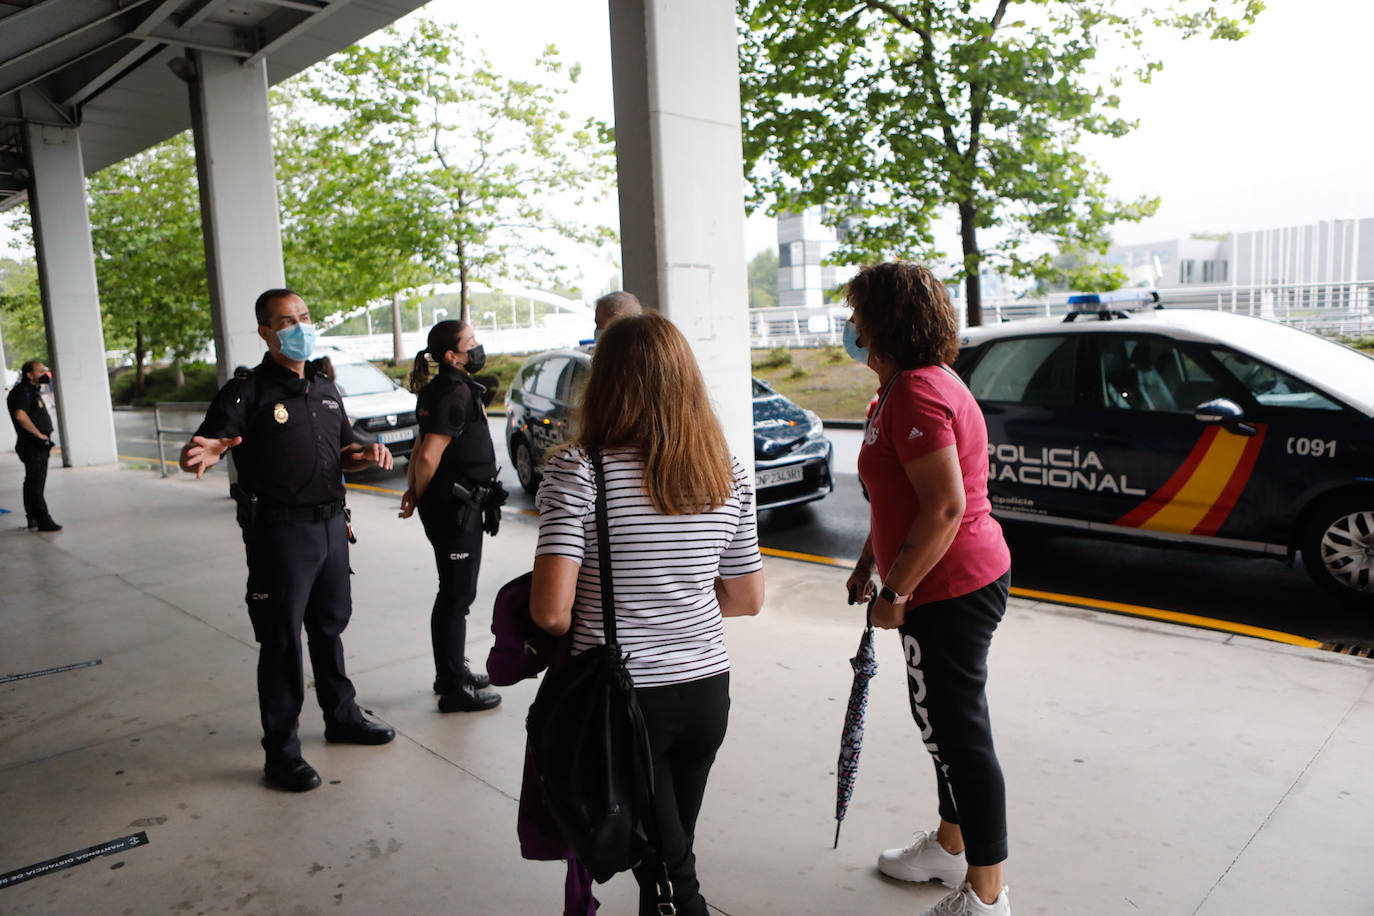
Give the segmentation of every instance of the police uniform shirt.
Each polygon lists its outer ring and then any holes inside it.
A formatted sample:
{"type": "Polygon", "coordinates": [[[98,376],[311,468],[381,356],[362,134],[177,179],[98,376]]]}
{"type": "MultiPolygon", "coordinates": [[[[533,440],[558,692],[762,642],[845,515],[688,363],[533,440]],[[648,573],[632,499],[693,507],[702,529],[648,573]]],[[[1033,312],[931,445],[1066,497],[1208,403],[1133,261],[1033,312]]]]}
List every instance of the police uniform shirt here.
{"type": "Polygon", "coordinates": [[[420,433],[445,435],[452,438],[440,460],[435,477],[442,480],[440,493],[446,493],[453,482],[468,483],[485,483],[495,477],[497,470],[494,448],[480,397],[486,389],[463,370],[443,365],[436,377],[423,387],[417,398],[417,415],[420,433]]]}
{"type": "Polygon", "coordinates": [[[345,493],[341,470],[341,448],[357,442],[335,383],[321,372],[324,360],[307,362],[303,379],[268,355],[247,378],[230,380],[218,393],[195,435],[213,438],[243,437],[242,443],[232,449],[241,487],[268,503],[289,507],[316,506],[344,499],[345,493]]]}
{"type": "Polygon", "coordinates": [[[27,378],[22,378],[7,395],[7,407],[17,435],[16,447],[20,449],[40,445],[46,448],[46,443],[40,438],[35,436],[20,425],[16,415],[19,410],[25,411],[34,426],[45,436],[49,436],[53,429],[52,421],[43,401],[39,387],[30,383],[27,378]]]}

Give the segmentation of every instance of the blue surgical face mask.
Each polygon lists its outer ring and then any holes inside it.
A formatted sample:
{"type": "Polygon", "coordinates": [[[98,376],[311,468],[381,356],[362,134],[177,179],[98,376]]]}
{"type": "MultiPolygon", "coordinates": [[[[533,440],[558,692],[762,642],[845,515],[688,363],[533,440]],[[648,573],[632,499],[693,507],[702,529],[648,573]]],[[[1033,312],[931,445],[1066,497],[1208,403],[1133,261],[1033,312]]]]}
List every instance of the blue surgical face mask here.
{"type": "Polygon", "coordinates": [[[309,359],[313,352],[316,334],[312,324],[304,323],[297,323],[276,332],[280,350],[283,356],[293,361],[304,361],[309,359]]]}
{"type": "Polygon", "coordinates": [[[859,346],[855,327],[852,321],[846,321],[843,332],[843,346],[850,357],[862,364],[867,364],[869,353],[868,348],[859,346]]]}

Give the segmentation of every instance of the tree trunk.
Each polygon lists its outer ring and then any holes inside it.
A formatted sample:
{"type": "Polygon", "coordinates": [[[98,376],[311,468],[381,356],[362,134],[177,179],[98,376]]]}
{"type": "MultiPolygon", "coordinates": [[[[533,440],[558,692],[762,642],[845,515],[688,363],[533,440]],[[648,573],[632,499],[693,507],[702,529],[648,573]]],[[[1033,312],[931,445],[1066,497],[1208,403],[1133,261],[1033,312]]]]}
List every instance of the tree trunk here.
{"type": "Polygon", "coordinates": [[[134,392],[135,397],[142,397],[146,389],[146,376],[144,363],[146,354],[144,335],[142,330],[141,321],[137,321],[136,326],[135,357],[136,358],[134,392]]]}
{"type": "Polygon", "coordinates": [[[460,319],[466,323],[471,324],[466,261],[463,242],[459,239],[456,244],[456,251],[458,259],[460,284],[460,319]]]}
{"type": "Polygon", "coordinates": [[[977,242],[974,205],[970,202],[961,202],[958,206],[965,278],[965,285],[968,326],[973,327],[982,325],[981,280],[980,276],[981,256],[977,242]]]}
{"type": "Polygon", "coordinates": [[[184,388],[185,382],[183,359],[180,355],[176,355],[173,360],[175,387],[178,390],[184,388]]]}
{"type": "Polygon", "coordinates": [[[402,365],[406,355],[403,351],[402,324],[399,296],[394,290],[391,297],[392,303],[392,324],[394,360],[397,366],[402,365]]]}

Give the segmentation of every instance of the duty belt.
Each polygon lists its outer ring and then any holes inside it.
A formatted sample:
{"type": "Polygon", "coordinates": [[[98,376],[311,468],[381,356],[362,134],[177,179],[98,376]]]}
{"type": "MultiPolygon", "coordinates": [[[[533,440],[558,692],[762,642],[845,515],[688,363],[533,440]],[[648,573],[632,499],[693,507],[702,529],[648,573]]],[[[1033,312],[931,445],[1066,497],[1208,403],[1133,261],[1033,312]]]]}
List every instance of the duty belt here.
{"type": "Polygon", "coordinates": [[[268,504],[259,500],[255,508],[255,520],[261,524],[278,525],[327,521],[344,512],[345,504],[344,500],[337,500],[313,506],[285,506],[268,504]]]}

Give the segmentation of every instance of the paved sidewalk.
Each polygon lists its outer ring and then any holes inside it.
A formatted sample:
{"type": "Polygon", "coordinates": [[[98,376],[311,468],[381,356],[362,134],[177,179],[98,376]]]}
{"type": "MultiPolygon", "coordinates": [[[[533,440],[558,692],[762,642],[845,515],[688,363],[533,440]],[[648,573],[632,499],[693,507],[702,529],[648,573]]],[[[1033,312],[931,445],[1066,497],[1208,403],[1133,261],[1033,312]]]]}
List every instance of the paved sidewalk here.
{"type": "MultiPolygon", "coordinates": [[[[505,704],[490,713],[442,716],[435,711],[427,620],[435,582],[419,521],[398,521],[393,497],[355,490],[354,617],[344,640],[361,703],[398,729],[398,740],[383,748],[325,746],[312,697],[302,717],[303,752],[326,780],[322,789],[296,797],[261,785],[252,635],[243,605],[243,559],[223,475],[200,482],[127,468],[55,469],[48,480],[48,501],[67,530],[51,536],[24,532],[22,511],[0,517],[0,677],[96,659],[101,665],[0,684],[0,874],[142,831],[149,844],[0,888],[0,913],[556,914],[561,911],[562,865],[521,861],[514,833],[525,712],[534,682],[504,691],[505,704]]],[[[1205,914],[1374,913],[1364,871],[1374,859],[1374,662],[1015,599],[993,646],[991,704],[1010,797],[1011,851],[1007,875],[1016,914],[1205,914]]],[[[913,914],[942,896],[938,887],[889,882],[873,868],[877,852],[934,823],[934,774],[907,712],[900,645],[884,635],[857,789],[837,850],[832,850],[835,759],[861,616],[843,602],[843,570],[769,558],[764,615],[726,623],[733,663],[731,727],[708,791],[696,841],[704,890],[715,911],[730,914],[913,914]]],[[[530,567],[534,520],[517,515],[490,541],[470,629],[473,660],[486,656],[490,599],[501,583],[530,567]]],[[[634,882],[621,876],[599,890],[607,914],[634,913],[634,882]]],[[[16,460],[0,460],[0,507],[17,508],[22,470],[16,460]]]]}

